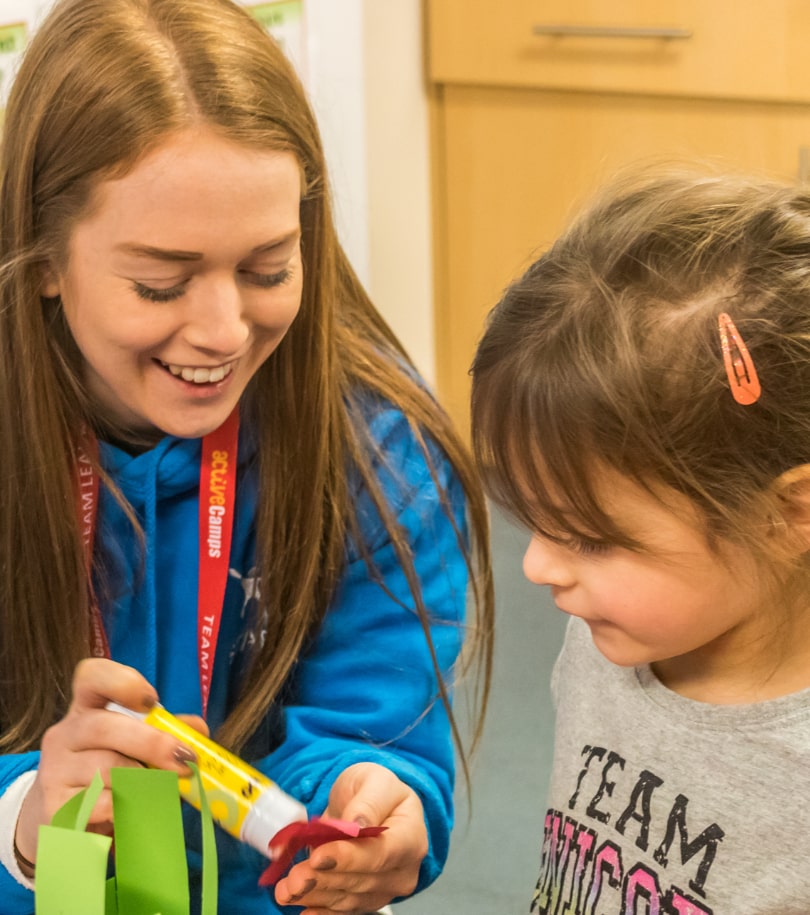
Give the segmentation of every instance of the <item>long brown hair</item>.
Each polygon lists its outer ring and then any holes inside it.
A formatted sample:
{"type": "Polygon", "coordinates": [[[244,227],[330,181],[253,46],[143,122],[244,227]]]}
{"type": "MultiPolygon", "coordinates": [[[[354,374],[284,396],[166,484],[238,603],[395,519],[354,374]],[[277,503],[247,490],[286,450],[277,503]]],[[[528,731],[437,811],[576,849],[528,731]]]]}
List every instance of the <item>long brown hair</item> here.
{"type": "MultiPolygon", "coordinates": [[[[301,165],[304,184],[301,215],[305,283],[300,313],[284,340],[250,385],[249,410],[259,438],[261,500],[257,521],[262,592],[269,621],[267,642],[255,658],[240,697],[220,731],[219,739],[238,749],[251,734],[289,676],[296,659],[328,607],[341,570],[345,538],[356,526],[347,492],[346,469],[353,461],[375,498],[406,574],[428,641],[430,621],[408,549],[375,483],[358,391],[369,388],[402,407],[416,435],[439,442],[459,475],[468,498],[471,546],[459,531],[459,541],[469,564],[477,614],[470,622],[467,652],[481,664],[480,710],[484,708],[491,666],[492,589],[488,554],[486,507],[470,460],[442,410],[413,376],[405,353],[365,294],[335,236],[319,131],[298,79],[275,43],[243,9],[226,0],[61,0],[37,32],[23,60],[7,108],[2,159],[0,303],[0,505],[0,744],[7,752],[36,746],[45,728],[65,711],[74,664],[88,653],[90,641],[87,574],[73,501],[78,429],[95,421],[83,387],[75,350],[57,304],[39,298],[42,266],[64,258],[70,230],[92,204],[92,191],[100,179],[122,175],[170,133],[201,120],[231,140],[253,148],[291,151],[301,165]],[[279,542],[295,548],[273,550],[279,542]]],[[[447,686],[437,666],[441,697],[447,706],[447,686]]]]}
{"type": "Polygon", "coordinates": [[[762,563],[784,583],[794,574],[776,538],[765,537],[767,519],[777,519],[784,507],[773,482],[790,469],[810,461],[810,191],[755,178],[660,166],[617,177],[508,290],[491,314],[473,364],[473,444],[494,498],[532,529],[552,538],[592,537],[632,549],[642,549],[602,508],[594,469],[609,468],[655,491],[668,486],[687,496],[703,518],[710,543],[725,537],[749,549],[762,563]],[[724,364],[717,318],[729,312],[750,352],[763,389],[758,402],[744,406],[734,400],[724,364]]]}

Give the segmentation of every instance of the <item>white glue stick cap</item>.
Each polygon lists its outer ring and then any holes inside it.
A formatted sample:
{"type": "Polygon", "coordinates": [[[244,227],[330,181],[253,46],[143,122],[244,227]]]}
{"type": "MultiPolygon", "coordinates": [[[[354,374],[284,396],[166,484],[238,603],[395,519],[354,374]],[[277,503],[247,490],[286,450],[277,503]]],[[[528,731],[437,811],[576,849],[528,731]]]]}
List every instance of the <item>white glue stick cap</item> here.
{"type": "Polygon", "coordinates": [[[240,839],[270,858],[270,842],[281,829],[297,821],[307,822],[308,818],[307,810],[302,804],[274,785],[262,791],[243,822],[240,839]]]}

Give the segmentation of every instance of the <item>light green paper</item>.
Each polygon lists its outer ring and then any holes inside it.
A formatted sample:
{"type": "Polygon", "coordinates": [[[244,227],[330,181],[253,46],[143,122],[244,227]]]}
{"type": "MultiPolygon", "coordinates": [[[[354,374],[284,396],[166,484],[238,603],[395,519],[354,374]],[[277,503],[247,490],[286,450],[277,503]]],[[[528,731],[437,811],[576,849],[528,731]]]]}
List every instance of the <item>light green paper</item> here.
{"type": "Polygon", "coordinates": [[[107,865],[111,842],[109,837],[51,825],[40,827],[37,851],[37,870],[35,884],[35,903],[37,915],[116,915],[106,911],[105,888],[107,865]]]}
{"type": "Polygon", "coordinates": [[[73,826],[77,831],[82,831],[86,830],[93,809],[104,787],[103,781],[99,772],[97,771],[86,790],[80,794],[83,797],[82,802],[77,812],[75,822],[73,826]]]}
{"type": "MultiPolygon", "coordinates": [[[[116,878],[106,878],[111,838],[83,831],[104,784],[98,774],[89,787],[66,803],[54,817],[51,825],[40,829],[35,887],[36,915],[190,915],[188,875],[177,774],[152,769],[128,768],[111,770],[114,817],[116,878]]],[[[195,766],[193,777],[202,799],[201,815],[202,841],[202,915],[217,915],[218,880],[214,826],[195,766]]]]}

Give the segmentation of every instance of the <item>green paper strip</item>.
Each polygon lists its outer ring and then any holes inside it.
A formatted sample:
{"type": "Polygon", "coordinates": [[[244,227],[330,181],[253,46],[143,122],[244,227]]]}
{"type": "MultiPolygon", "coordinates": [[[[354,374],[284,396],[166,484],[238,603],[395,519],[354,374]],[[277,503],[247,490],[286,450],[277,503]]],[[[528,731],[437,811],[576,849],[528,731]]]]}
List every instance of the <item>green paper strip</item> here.
{"type": "Polygon", "coordinates": [[[97,771],[87,789],[81,793],[83,799],[76,816],[75,825],[75,829],[82,832],[86,830],[93,809],[98,798],[102,792],[104,787],[102,778],[99,772],[97,771]]]}
{"type": "Polygon", "coordinates": [[[119,915],[188,915],[190,908],[188,874],[177,775],[168,771],[133,768],[111,769],[115,831],[116,879],[119,915]]]}
{"type": "Polygon", "coordinates": [[[118,910],[117,901],[116,882],[114,877],[111,877],[106,880],[105,889],[105,894],[106,900],[105,911],[106,915],[119,915],[118,910]]]}
{"type": "Polygon", "coordinates": [[[201,915],[217,915],[218,897],[218,868],[216,842],[214,826],[206,793],[203,788],[198,767],[193,763],[189,763],[196,783],[196,792],[200,802],[201,829],[202,839],[202,882],[201,915]]]}
{"type": "Polygon", "coordinates": [[[70,830],[85,831],[93,808],[104,787],[100,773],[97,772],[88,787],[75,795],[58,810],[52,818],[51,825],[70,830]]]}
{"type": "Polygon", "coordinates": [[[111,842],[109,837],[51,825],[40,827],[37,851],[37,873],[35,883],[35,905],[37,915],[116,915],[106,909],[105,893],[106,871],[111,842]]]}

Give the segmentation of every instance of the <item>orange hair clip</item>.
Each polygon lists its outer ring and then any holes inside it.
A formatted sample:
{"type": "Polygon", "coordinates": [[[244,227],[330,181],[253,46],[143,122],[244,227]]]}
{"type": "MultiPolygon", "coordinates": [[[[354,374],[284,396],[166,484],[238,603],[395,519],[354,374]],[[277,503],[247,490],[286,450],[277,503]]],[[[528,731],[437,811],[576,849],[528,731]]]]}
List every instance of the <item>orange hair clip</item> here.
{"type": "Polygon", "coordinates": [[[755,403],[761,395],[761,387],[753,361],[745,344],[730,316],[724,312],[717,317],[724,363],[732,394],[736,402],[742,405],[749,405],[755,403]]]}

